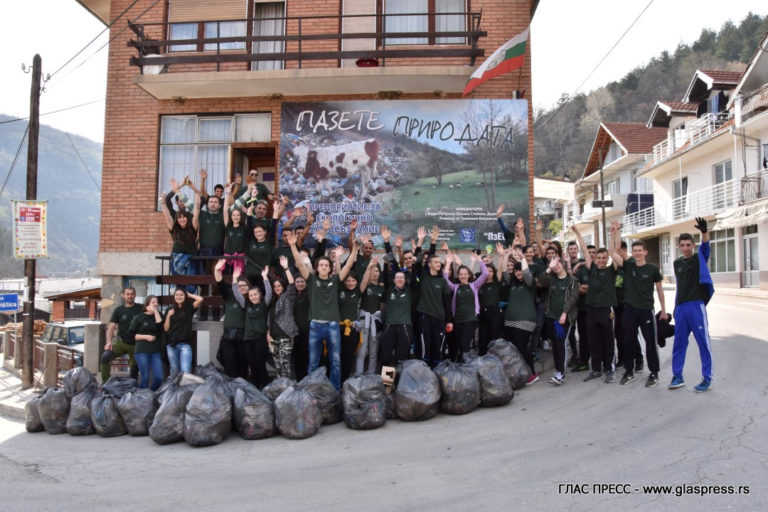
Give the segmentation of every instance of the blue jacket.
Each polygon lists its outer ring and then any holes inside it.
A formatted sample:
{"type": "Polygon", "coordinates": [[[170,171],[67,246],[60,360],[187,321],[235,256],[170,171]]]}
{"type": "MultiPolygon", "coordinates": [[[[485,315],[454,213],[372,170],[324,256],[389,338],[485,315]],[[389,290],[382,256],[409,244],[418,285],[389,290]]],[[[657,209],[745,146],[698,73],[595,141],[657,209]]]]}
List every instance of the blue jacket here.
{"type": "Polygon", "coordinates": [[[705,304],[708,304],[714,293],[714,287],[712,278],[708,266],[708,262],[711,252],[710,243],[707,241],[701,243],[698,251],[699,265],[699,283],[705,286],[707,292],[707,296],[705,300],[705,304]]]}

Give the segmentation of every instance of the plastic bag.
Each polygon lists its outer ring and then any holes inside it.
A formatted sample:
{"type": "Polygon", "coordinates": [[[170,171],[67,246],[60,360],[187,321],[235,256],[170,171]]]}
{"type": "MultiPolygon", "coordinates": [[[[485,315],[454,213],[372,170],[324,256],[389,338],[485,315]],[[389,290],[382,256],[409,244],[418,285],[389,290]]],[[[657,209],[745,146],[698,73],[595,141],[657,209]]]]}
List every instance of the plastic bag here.
{"type": "Polygon", "coordinates": [[[213,375],[221,374],[220,370],[219,370],[212,361],[204,365],[198,365],[195,369],[194,374],[205,379],[213,375]]]}
{"type": "Polygon", "coordinates": [[[323,424],[333,424],[341,421],[343,413],[343,407],[339,394],[326,375],[326,368],[321,366],[308,375],[299,382],[298,386],[309,391],[316,400],[322,417],[323,424]]]}
{"type": "Polygon", "coordinates": [[[31,433],[36,432],[40,432],[45,430],[39,411],[39,404],[42,394],[34,396],[27,401],[25,405],[26,425],[26,430],[31,433]]]}
{"type": "Polygon", "coordinates": [[[94,398],[91,403],[91,419],[98,435],[102,437],[114,437],[122,435],[126,433],[126,428],[120,415],[117,408],[117,399],[107,391],[102,391],[101,395],[94,398]]]}
{"type": "Polygon", "coordinates": [[[480,383],[477,374],[477,370],[470,366],[457,364],[450,361],[443,361],[435,368],[434,373],[438,376],[441,388],[441,406],[444,411],[451,414],[466,414],[476,409],[480,403],[481,395],[480,383]]]}
{"type": "Polygon", "coordinates": [[[186,406],[197,386],[179,386],[175,380],[165,391],[162,397],[162,401],[156,413],[149,430],[149,434],[152,440],[161,445],[180,441],[184,439],[183,433],[184,429],[184,418],[186,406]]]}
{"type": "Polygon", "coordinates": [[[72,435],[91,435],[95,433],[95,428],[91,419],[91,402],[96,395],[98,390],[94,380],[90,385],[73,397],[70,403],[70,407],[66,427],[68,432],[72,435]]]}
{"type": "Polygon", "coordinates": [[[303,439],[314,435],[319,429],[322,423],[322,419],[316,400],[309,391],[294,385],[282,392],[274,403],[276,425],[279,430],[286,438],[295,439],[303,439]]]}
{"type": "Polygon", "coordinates": [[[395,394],[394,390],[386,393],[386,419],[397,419],[397,414],[395,404],[395,394]]]}
{"type": "Polygon", "coordinates": [[[386,391],[381,376],[376,374],[358,374],[347,379],[343,385],[343,418],[347,427],[354,429],[372,429],[380,427],[385,423],[387,418],[386,413],[387,406],[386,391]]]}
{"type": "Polygon", "coordinates": [[[108,379],[106,383],[103,384],[102,388],[104,392],[118,398],[122,397],[125,393],[139,387],[136,379],[125,377],[119,377],[113,376],[108,379]]]}
{"type": "Polygon", "coordinates": [[[128,392],[121,397],[117,403],[117,408],[122,418],[129,435],[134,436],[145,436],[149,434],[149,429],[154,417],[157,408],[154,402],[155,393],[148,389],[137,389],[128,392]]]}
{"type": "Polygon", "coordinates": [[[297,383],[293,379],[283,377],[274,379],[271,383],[264,387],[262,391],[270,400],[275,401],[280,395],[283,391],[297,383]]]}
{"type": "Polygon", "coordinates": [[[484,356],[471,360],[470,365],[476,369],[481,389],[481,406],[486,407],[492,407],[505,405],[509,403],[514,396],[514,391],[510,383],[501,360],[492,354],[486,354],[484,356]]]}
{"type": "Polygon", "coordinates": [[[441,395],[439,382],[437,377],[425,362],[420,360],[407,360],[402,363],[398,370],[398,380],[395,395],[395,409],[398,417],[407,421],[419,421],[431,418],[438,412],[441,395]]]}
{"type": "Polygon", "coordinates": [[[273,435],[275,430],[275,418],[273,402],[254,386],[249,384],[247,387],[241,386],[236,389],[233,402],[233,412],[235,427],[243,439],[250,440],[262,439],[273,435]]]}
{"type": "Polygon", "coordinates": [[[183,432],[185,441],[190,445],[199,447],[215,445],[221,443],[231,431],[232,425],[232,404],[227,380],[216,375],[212,375],[201,385],[196,388],[186,406],[184,418],[184,427],[183,432]]]}
{"type": "Polygon", "coordinates": [[[66,433],[66,425],[70,404],[65,392],[63,389],[59,389],[49,388],[40,399],[38,406],[39,414],[45,429],[50,434],[59,434],[66,433]]]}
{"type": "Polygon", "coordinates": [[[531,369],[525,361],[517,348],[512,343],[502,339],[492,341],[488,349],[488,353],[497,356],[501,361],[512,386],[515,389],[520,389],[526,385],[531,375],[531,369]]]}
{"type": "Polygon", "coordinates": [[[68,398],[72,400],[74,396],[84,391],[87,387],[97,385],[96,379],[94,374],[84,367],[76,367],[68,371],[63,378],[63,388],[68,398]]]}

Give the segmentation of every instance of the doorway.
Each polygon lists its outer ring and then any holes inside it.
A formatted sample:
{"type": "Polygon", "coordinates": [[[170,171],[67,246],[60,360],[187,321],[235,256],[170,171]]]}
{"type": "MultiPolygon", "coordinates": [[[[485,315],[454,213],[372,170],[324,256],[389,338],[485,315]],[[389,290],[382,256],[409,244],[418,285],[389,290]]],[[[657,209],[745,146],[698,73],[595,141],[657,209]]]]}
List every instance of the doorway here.
{"type": "Polygon", "coordinates": [[[759,287],[759,253],[758,242],[757,225],[744,227],[743,242],[743,262],[744,266],[743,277],[743,287],[759,287]]]}

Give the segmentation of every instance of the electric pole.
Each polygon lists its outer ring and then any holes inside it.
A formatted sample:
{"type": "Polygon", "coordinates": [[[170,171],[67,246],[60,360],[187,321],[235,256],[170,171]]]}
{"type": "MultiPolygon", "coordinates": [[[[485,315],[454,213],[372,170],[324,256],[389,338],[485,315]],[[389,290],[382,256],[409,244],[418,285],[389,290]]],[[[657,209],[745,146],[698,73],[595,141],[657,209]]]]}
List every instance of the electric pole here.
{"type": "MultiPolygon", "coordinates": [[[[33,57],[32,82],[30,100],[29,131],[27,166],[26,200],[37,200],[37,175],[38,153],[39,123],[39,105],[41,86],[41,57],[37,54],[33,57]]],[[[35,297],[36,259],[25,259],[25,270],[26,290],[23,308],[23,340],[22,389],[32,388],[34,382],[33,352],[34,348],[34,313],[35,297]]]]}

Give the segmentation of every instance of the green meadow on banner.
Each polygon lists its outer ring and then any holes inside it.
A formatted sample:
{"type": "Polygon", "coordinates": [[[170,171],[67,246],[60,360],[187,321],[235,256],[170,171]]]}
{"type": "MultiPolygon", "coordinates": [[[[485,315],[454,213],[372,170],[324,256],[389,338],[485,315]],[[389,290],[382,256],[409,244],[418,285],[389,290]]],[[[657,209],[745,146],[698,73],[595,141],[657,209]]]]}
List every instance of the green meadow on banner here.
{"type": "Polygon", "coordinates": [[[440,238],[456,248],[485,248],[503,239],[495,214],[498,204],[505,204],[505,223],[511,227],[519,216],[528,219],[528,111],[527,100],[458,100],[347,101],[283,104],[281,121],[280,192],[291,200],[288,215],[304,215],[308,209],[316,217],[315,230],[328,215],[333,223],[329,237],[335,242],[344,243],[351,219],[358,219],[358,234],[378,232],[381,223],[407,238],[414,237],[418,227],[440,226],[440,238]]]}

